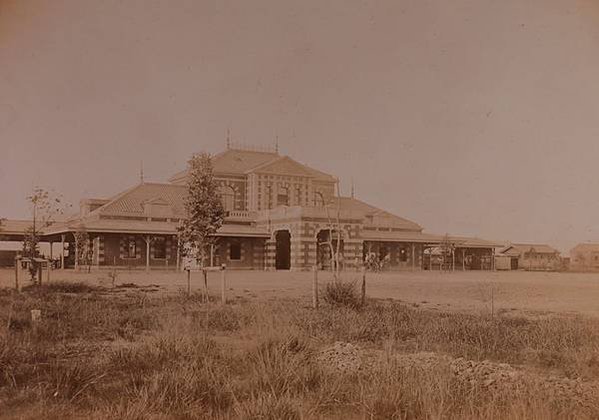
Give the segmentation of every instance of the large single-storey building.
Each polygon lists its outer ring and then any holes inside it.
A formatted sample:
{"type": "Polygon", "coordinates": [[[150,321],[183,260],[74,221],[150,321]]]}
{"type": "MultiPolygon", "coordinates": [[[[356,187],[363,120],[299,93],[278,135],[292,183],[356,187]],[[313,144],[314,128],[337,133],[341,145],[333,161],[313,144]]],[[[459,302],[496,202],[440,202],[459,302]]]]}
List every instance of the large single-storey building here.
{"type": "MultiPolygon", "coordinates": [[[[330,249],[326,244],[332,232],[334,238],[339,230],[341,238],[339,245],[343,268],[350,269],[361,267],[367,255],[373,255],[389,270],[433,269],[433,250],[444,241],[451,240],[451,267],[457,269],[492,269],[494,250],[502,245],[476,238],[452,237],[424,233],[422,227],[414,222],[375,207],[353,197],[338,197],[336,191],[337,179],[333,176],[309,167],[275,151],[262,151],[229,148],[211,159],[227,216],[225,222],[217,234],[217,244],[211,251],[210,265],[226,264],[229,268],[269,270],[308,270],[315,266],[325,270],[331,263],[330,249]]],[[[186,217],[183,203],[186,193],[187,170],[171,176],[167,183],[142,182],[110,198],[94,198],[81,200],[79,214],[64,222],[57,223],[44,230],[44,241],[62,243],[60,256],[63,266],[72,266],[74,262],[73,242],[75,232],[84,228],[89,235],[93,252],[92,263],[96,267],[113,266],[156,268],[172,268],[181,266],[176,226],[186,217]]]]}

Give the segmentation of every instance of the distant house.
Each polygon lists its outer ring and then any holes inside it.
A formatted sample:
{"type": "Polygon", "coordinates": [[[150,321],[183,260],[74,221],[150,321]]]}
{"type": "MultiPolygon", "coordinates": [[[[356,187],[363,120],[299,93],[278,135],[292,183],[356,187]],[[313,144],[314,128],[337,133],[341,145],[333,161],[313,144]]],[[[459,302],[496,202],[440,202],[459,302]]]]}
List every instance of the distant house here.
{"type": "Polygon", "coordinates": [[[559,251],[546,244],[512,244],[500,251],[500,255],[510,258],[510,268],[513,270],[530,270],[549,271],[558,270],[562,267],[562,262],[559,251]]]}
{"type": "Polygon", "coordinates": [[[577,271],[599,271],[599,243],[580,243],[570,250],[570,270],[577,271]]]}

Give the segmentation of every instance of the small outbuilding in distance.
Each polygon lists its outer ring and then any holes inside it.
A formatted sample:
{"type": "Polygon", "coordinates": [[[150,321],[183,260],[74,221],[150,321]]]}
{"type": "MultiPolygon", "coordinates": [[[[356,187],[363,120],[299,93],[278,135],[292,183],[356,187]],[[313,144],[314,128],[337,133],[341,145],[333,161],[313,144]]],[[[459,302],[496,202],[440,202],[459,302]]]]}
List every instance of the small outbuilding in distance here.
{"type": "Polygon", "coordinates": [[[510,244],[500,251],[496,258],[496,268],[506,270],[550,271],[556,271],[561,268],[562,263],[559,251],[549,245],[543,244],[510,244]],[[508,258],[509,260],[509,269],[508,266],[508,258]]]}

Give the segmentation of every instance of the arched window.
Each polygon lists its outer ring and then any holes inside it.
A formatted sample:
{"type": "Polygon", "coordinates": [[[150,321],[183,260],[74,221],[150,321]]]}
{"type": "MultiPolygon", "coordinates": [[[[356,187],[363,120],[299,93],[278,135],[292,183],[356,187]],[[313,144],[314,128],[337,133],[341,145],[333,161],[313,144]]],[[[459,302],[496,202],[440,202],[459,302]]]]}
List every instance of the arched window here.
{"type": "Polygon", "coordinates": [[[302,205],[302,191],[300,186],[297,186],[295,190],[295,197],[297,207],[302,205]]]}
{"type": "Polygon", "coordinates": [[[314,205],[317,207],[324,207],[325,205],[325,201],[323,195],[319,192],[315,192],[314,197],[314,205]]]}
{"type": "Polygon", "coordinates": [[[283,205],[288,206],[289,204],[289,191],[287,187],[280,187],[278,188],[277,199],[277,205],[283,205]]]}
{"type": "Polygon", "coordinates": [[[235,193],[234,189],[230,186],[221,186],[219,189],[219,193],[221,197],[222,204],[225,211],[230,211],[234,210],[235,200],[235,193]]]}

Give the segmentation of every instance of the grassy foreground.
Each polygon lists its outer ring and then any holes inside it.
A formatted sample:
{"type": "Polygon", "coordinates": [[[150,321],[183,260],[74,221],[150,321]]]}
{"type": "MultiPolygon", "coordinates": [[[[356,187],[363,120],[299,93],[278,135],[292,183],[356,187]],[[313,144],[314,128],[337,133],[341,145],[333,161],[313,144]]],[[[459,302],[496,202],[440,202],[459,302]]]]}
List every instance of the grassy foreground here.
{"type": "Polygon", "coordinates": [[[76,284],[55,284],[38,289],[33,288],[18,294],[0,289],[0,416],[4,418],[99,418],[131,419],[166,418],[254,418],[258,419],[367,418],[556,418],[599,418],[599,321],[578,317],[515,318],[504,315],[492,317],[424,310],[389,301],[369,301],[366,306],[336,304],[333,298],[316,311],[295,300],[256,302],[237,300],[225,306],[202,303],[200,296],[156,297],[139,290],[118,293],[76,284]],[[30,309],[41,309],[43,319],[35,325],[31,323],[30,309]]]}

